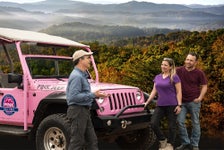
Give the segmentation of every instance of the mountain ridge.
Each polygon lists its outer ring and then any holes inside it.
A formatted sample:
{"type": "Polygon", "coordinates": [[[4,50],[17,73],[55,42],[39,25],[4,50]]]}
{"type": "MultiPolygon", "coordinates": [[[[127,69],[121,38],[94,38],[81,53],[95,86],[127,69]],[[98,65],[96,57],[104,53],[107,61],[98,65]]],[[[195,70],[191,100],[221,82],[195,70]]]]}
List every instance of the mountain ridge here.
{"type": "Polygon", "coordinates": [[[143,29],[157,28],[173,30],[180,30],[199,31],[212,30],[224,27],[224,5],[212,6],[198,6],[195,8],[189,6],[176,4],[158,4],[147,2],[140,2],[134,1],[118,4],[95,4],[77,1],[63,0],[46,0],[41,2],[29,3],[18,3],[0,2],[0,27],[9,27],[32,30],[43,30],[57,26],[54,25],[62,25],[68,23],[73,23],[78,22],[92,25],[103,26],[119,26],[123,29],[122,27],[131,27],[143,29]]]}

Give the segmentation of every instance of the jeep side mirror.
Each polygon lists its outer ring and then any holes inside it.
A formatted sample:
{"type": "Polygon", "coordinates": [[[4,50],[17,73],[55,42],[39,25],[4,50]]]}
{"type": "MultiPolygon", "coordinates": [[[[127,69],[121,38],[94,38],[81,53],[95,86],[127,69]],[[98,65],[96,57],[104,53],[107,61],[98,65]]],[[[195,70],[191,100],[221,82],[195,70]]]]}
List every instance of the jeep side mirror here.
{"type": "Polygon", "coordinates": [[[21,85],[23,78],[24,77],[20,74],[9,73],[8,76],[8,83],[17,83],[19,89],[22,89],[24,87],[21,85]]]}

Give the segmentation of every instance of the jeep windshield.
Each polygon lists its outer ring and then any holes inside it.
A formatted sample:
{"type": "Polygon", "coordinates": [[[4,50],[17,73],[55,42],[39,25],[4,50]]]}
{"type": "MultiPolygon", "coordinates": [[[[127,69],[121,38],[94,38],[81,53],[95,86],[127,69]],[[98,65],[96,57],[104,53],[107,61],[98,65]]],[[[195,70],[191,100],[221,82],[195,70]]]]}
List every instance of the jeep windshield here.
{"type": "Polygon", "coordinates": [[[69,75],[73,69],[73,64],[72,59],[68,57],[67,59],[65,58],[44,57],[43,57],[26,57],[26,61],[31,74],[32,78],[36,79],[41,78],[58,78],[56,79],[64,78],[68,78],[69,76],[69,75]]]}
{"type": "MultiPolygon", "coordinates": [[[[16,29],[4,28],[0,28],[0,46],[3,50],[0,49],[0,56],[4,53],[6,59],[4,59],[5,63],[2,63],[3,59],[0,61],[1,63],[0,68],[6,73],[12,73],[25,74],[29,72],[32,78],[68,78],[69,75],[74,67],[71,57],[75,50],[82,49],[91,52],[90,46],[62,37],[51,35],[45,33],[29,31],[16,29]],[[16,56],[14,50],[18,50],[18,55],[16,56]],[[27,63],[27,67],[22,67],[25,65],[20,63],[27,63]],[[61,57],[65,56],[66,58],[61,57]],[[12,58],[15,56],[16,58],[12,58]]],[[[90,71],[93,76],[95,82],[99,82],[98,71],[93,56],[91,56],[92,67],[90,71]]],[[[89,79],[93,79],[89,75],[89,79]]]]}

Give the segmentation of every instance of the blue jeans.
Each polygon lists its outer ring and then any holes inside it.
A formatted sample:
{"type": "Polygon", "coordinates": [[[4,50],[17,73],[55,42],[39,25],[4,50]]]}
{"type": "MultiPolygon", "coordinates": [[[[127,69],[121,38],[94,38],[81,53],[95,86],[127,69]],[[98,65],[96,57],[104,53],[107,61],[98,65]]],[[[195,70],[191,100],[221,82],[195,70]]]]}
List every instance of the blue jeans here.
{"type": "Polygon", "coordinates": [[[184,145],[190,144],[193,146],[198,146],[199,144],[201,133],[200,125],[200,121],[199,114],[200,114],[201,102],[197,103],[193,102],[182,103],[182,109],[180,113],[177,118],[179,130],[179,135],[181,139],[181,143],[184,145]],[[186,118],[187,113],[189,113],[191,118],[192,126],[191,137],[189,138],[186,126],[185,124],[186,118]]]}
{"type": "Polygon", "coordinates": [[[177,116],[174,111],[174,110],[176,106],[157,106],[155,109],[155,110],[151,119],[151,121],[150,123],[153,130],[156,135],[158,140],[165,140],[166,138],[164,134],[160,128],[161,120],[165,117],[167,118],[168,122],[169,133],[168,134],[168,143],[172,143],[170,144],[174,145],[176,136],[176,124],[177,116]]]}

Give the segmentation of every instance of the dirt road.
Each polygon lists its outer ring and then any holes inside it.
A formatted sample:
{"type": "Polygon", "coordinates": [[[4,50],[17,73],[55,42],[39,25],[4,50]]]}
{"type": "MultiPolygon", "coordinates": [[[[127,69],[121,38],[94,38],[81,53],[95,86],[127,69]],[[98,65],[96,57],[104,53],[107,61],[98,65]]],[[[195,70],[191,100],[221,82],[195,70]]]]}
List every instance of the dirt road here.
{"type": "MultiPolygon", "coordinates": [[[[20,137],[4,135],[0,135],[0,150],[35,150],[35,144],[29,141],[25,138],[24,137],[20,137]]],[[[200,149],[203,150],[224,150],[224,138],[220,136],[214,137],[207,136],[203,135],[201,139],[200,145],[200,149]]],[[[120,150],[116,144],[117,143],[109,143],[100,141],[99,144],[99,146],[100,150],[120,150]]],[[[151,150],[158,150],[157,144],[155,144],[152,148],[151,150]]],[[[175,144],[179,145],[179,142],[177,138],[177,143],[175,144]]]]}

